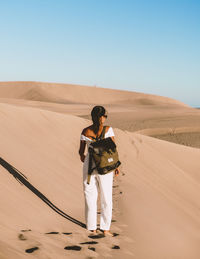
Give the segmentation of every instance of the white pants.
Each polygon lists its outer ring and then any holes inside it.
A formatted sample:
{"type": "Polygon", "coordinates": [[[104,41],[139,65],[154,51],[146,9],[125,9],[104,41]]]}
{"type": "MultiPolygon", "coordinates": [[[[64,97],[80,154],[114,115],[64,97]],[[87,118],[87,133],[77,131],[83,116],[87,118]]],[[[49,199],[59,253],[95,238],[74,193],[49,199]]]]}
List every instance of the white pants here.
{"type": "Polygon", "coordinates": [[[87,170],[88,166],[87,165],[88,161],[84,161],[83,174],[83,184],[85,199],[85,211],[86,225],[88,230],[96,230],[97,228],[97,205],[98,189],[98,185],[100,189],[101,207],[100,224],[100,229],[103,230],[109,230],[110,228],[112,216],[112,194],[113,176],[113,172],[103,175],[99,175],[96,170],[94,170],[91,176],[90,182],[88,185],[87,182],[88,173],[87,170]]]}

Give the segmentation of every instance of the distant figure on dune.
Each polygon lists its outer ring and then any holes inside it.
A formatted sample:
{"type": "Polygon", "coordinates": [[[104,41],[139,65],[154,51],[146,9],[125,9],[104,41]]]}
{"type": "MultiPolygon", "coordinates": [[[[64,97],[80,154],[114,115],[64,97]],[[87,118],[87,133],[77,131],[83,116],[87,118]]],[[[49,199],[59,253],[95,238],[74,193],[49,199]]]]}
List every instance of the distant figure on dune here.
{"type": "MultiPolygon", "coordinates": [[[[114,173],[117,176],[120,172],[118,167],[111,171],[107,172],[104,174],[100,174],[98,170],[96,169],[94,161],[91,158],[90,147],[99,140],[103,139],[106,141],[110,140],[115,146],[114,133],[112,127],[103,125],[107,117],[107,112],[103,106],[96,106],[92,109],[91,114],[93,124],[83,129],[80,139],[80,148],[79,150],[80,158],[83,163],[83,184],[85,200],[85,211],[86,223],[87,229],[93,232],[93,233],[97,233],[97,208],[98,186],[100,187],[101,203],[100,228],[103,232],[105,236],[112,236],[112,233],[110,232],[110,228],[112,216],[112,193],[113,177],[114,173]],[[86,156],[84,155],[86,143],[89,151],[86,156]],[[89,174],[91,165],[95,169],[89,174]],[[107,138],[111,137],[111,139],[107,138]]],[[[118,160],[118,164],[114,164],[117,166],[121,163],[118,160]]]]}

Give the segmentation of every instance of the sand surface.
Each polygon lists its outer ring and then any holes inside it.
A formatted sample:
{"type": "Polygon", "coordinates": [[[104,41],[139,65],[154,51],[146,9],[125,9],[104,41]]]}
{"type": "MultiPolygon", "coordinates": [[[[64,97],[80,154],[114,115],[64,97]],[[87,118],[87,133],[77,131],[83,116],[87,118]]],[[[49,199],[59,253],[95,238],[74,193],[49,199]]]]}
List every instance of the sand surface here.
{"type": "Polygon", "coordinates": [[[40,108],[51,111],[79,116],[90,120],[90,112],[94,104],[102,104],[108,109],[109,113],[108,123],[114,127],[133,132],[138,132],[150,136],[176,143],[194,147],[200,147],[200,138],[198,138],[200,131],[200,109],[194,109],[179,101],[170,98],[134,92],[115,90],[93,87],[64,84],[59,84],[36,82],[0,82],[0,103],[8,103],[17,106],[40,108]]]}
{"type": "Polygon", "coordinates": [[[192,108],[178,101],[163,97],[131,92],[71,85],[51,84],[32,82],[0,82],[0,89],[0,139],[1,143],[0,192],[1,196],[0,207],[0,259],[15,258],[98,258],[173,259],[200,259],[200,243],[200,162],[199,136],[200,128],[200,110],[192,108]],[[108,124],[113,126],[116,136],[121,162],[121,175],[114,181],[113,188],[113,220],[111,230],[118,235],[114,237],[98,238],[94,239],[84,228],[84,202],[82,190],[82,166],[78,154],[80,131],[91,123],[89,113],[94,104],[103,104],[109,112],[108,124]],[[68,250],[72,246],[75,250],[68,250]]]}

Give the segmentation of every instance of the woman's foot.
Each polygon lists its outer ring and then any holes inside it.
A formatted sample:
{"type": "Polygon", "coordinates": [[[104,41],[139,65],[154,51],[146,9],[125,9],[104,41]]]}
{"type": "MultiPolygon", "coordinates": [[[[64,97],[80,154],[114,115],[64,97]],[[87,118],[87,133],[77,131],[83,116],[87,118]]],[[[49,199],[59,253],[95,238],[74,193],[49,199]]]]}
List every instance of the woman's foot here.
{"type": "Polygon", "coordinates": [[[104,230],[103,232],[104,236],[108,236],[113,237],[113,234],[109,231],[111,230],[104,230]]]}

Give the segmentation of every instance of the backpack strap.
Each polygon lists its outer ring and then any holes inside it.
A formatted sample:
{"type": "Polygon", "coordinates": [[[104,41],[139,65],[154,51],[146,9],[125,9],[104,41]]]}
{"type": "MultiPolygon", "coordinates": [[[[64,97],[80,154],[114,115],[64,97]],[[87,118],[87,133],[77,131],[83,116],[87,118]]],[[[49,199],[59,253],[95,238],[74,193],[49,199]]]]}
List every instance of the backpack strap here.
{"type": "Polygon", "coordinates": [[[106,138],[105,137],[106,126],[104,126],[100,136],[99,138],[102,139],[106,138]]]}
{"type": "Polygon", "coordinates": [[[104,126],[102,131],[100,135],[101,136],[94,138],[96,137],[91,136],[94,141],[97,141],[105,138],[105,136],[106,126],[104,126]]]}

